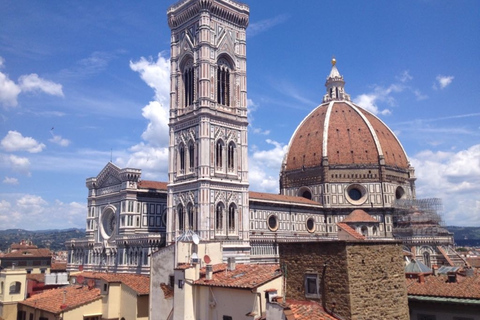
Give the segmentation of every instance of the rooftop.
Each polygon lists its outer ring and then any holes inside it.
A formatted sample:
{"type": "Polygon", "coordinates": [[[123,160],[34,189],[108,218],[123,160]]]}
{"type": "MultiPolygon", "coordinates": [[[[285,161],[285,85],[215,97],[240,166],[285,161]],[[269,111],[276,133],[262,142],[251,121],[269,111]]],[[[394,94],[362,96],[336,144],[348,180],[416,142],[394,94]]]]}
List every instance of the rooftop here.
{"type": "Polygon", "coordinates": [[[43,248],[22,248],[24,249],[19,249],[3,255],[2,258],[17,258],[34,257],[38,258],[43,257],[50,259],[52,255],[52,253],[49,249],[43,248]]]}
{"type": "Polygon", "coordinates": [[[378,221],[363,210],[359,209],[357,209],[353,211],[341,222],[373,222],[378,223],[378,221]]]}
{"type": "Polygon", "coordinates": [[[19,303],[25,305],[38,309],[57,314],[61,312],[76,308],[82,305],[93,302],[98,299],[101,299],[100,290],[96,288],[88,288],[87,286],[73,285],[45,291],[35,295],[19,303]]]}
{"type": "Polygon", "coordinates": [[[409,296],[423,296],[457,298],[480,299],[480,277],[478,273],[470,277],[465,277],[457,274],[456,278],[458,282],[448,282],[448,276],[443,275],[435,276],[426,276],[423,283],[418,280],[420,279],[407,279],[407,288],[409,296]]]}
{"type": "Polygon", "coordinates": [[[139,295],[148,295],[150,286],[150,280],[149,276],[143,275],[123,273],[115,273],[93,272],[80,272],[82,273],[77,273],[71,276],[77,278],[81,276],[87,279],[96,279],[105,281],[109,283],[122,283],[129,287],[133,290],[139,295]]]}
{"type": "Polygon", "coordinates": [[[365,236],[362,235],[357,232],[351,227],[345,223],[341,222],[336,224],[341,229],[348,233],[348,234],[356,239],[361,240],[365,240],[365,236]]]}
{"type": "Polygon", "coordinates": [[[278,264],[236,264],[235,270],[227,270],[227,264],[218,264],[213,266],[213,271],[212,280],[207,280],[205,277],[205,268],[201,268],[201,275],[200,279],[194,282],[194,284],[207,286],[233,288],[253,289],[258,287],[281,276],[280,268],[278,264]]]}
{"type": "Polygon", "coordinates": [[[320,303],[313,301],[307,301],[287,300],[288,308],[284,312],[287,320],[308,320],[312,319],[323,320],[336,320],[338,319],[328,314],[323,308],[320,303]]]}
{"type": "Polygon", "coordinates": [[[263,200],[277,202],[286,203],[303,204],[319,206],[321,205],[317,202],[301,197],[299,197],[283,195],[267,193],[249,191],[249,196],[250,200],[263,200]]]}

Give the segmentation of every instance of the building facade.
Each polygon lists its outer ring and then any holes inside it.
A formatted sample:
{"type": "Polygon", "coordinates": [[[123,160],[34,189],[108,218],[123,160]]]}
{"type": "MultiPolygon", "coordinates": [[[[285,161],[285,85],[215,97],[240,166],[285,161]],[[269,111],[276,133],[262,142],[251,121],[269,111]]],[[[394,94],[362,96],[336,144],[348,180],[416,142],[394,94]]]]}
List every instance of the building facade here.
{"type": "Polygon", "coordinates": [[[77,269],[148,273],[151,252],[173,243],[185,232],[193,232],[203,241],[221,242],[225,259],[233,257],[242,262],[278,262],[278,243],[288,241],[321,241],[337,238],[338,224],[359,208],[379,223],[368,222],[356,226],[362,235],[371,239],[402,239],[405,249],[421,260],[428,256],[429,265],[451,263],[449,247],[454,237],[441,227],[433,211],[433,228],[425,228],[425,224],[415,224],[415,214],[425,217],[425,211],[416,198],[414,170],[398,138],[379,118],[351,102],[345,90],[345,82],[334,61],[325,85],[327,90],[323,100],[295,129],[282,164],[280,175],[280,195],[249,191],[248,174],[246,32],[249,20],[249,6],[231,0],[182,0],[170,7],[167,12],[171,35],[171,84],[168,183],[142,180],[140,169],[121,169],[110,163],[94,178],[88,179],[87,238],[69,241],[69,270],[77,269]]]}

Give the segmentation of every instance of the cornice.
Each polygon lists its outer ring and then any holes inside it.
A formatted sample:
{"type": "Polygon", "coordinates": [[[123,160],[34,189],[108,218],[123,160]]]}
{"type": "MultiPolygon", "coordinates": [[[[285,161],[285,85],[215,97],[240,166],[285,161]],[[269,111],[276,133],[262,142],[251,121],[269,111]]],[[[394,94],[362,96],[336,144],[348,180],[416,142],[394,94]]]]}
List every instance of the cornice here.
{"type": "Polygon", "coordinates": [[[187,22],[201,12],[206,10],[215,16],[233,23],[240,27],[247,28],[249,21],[249,6],[230,0],[184,0],[170,7],[167,12],[169,25],[172,30],[187,22]]]}

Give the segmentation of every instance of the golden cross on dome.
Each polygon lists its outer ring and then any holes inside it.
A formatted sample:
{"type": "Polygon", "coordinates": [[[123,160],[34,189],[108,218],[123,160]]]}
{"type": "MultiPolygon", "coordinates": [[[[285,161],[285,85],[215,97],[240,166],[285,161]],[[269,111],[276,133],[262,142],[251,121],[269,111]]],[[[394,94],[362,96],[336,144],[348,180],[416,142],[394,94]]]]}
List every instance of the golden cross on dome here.
{"type": "Polygon", "coordinates": [[[332,61],[331,59],[332,66],[335,66],[336,62],[335,56],[332,56],[332,61]]]}

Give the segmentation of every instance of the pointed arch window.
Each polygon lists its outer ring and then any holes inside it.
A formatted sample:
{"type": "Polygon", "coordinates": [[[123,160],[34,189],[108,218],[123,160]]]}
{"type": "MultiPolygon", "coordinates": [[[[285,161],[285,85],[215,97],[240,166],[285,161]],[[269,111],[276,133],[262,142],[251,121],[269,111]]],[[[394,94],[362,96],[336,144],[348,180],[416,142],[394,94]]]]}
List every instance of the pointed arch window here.
{"type": "Polygon", "coordinates": [[[229,63],[225,59],[221,59],[218,61],[217,74],[217,102],[222,105],[230,106],[230,78],[231,68],[229,63]]]}
{"type": "Polygon", "coordinates": [[[195,223],[194,220],[194,211],[192,203],[190,203],[187,205],[187,209],[188,229],[190,230],[194,230],[195,223]]]}
{"type": "Polygon", "coordinates": [[[229,205],[228,224],[229,231],[235,231],[236,221],[236,205],[233,203],[229,205]]]}
{"type": "Polygon", "coordinates": [[[222,231],[223,229],[224,211],[224,206],[221,202],[217,204],[216,210],[215,223],[215,227],[217,231],[222,231]]]}
{"type": "Polygon", "coordinates": [[[188,147],[189,165],[189,170],[192,171],[194,170],[195,162],[195,150],[194,143],[192,142],[190,142],[188,147]]]}
{"type": "Polygon", "coordinates": [[[223,147],[224,145],[222,140],[218,140],[216,143],[215,154],[215,164],[217,169],[222,169],[223,165],[223,147]]]}
{"type": "Polygon", "coordinates": [[[186,64],[184,68],[182,76],[184,85],[184,107],[187,107],[193,104],[194,98],[194,74],[193,61],[191,60],[186,63],[186,64]]]}
{"type": "Polygon", "coordinates": [[[230,172],[234,171],[235,165],[235,144],[232,142],[231,141],[228,145],[227,156],[227,167],[230,172]]]}
{"type": "Polygon", "coordinates": [[[183,173],[185,170],[185,148],[182,142],[179,147],[179,153],[180,171],[183,173]]]}
{"type": "Polygon", "coordinates": [[[184,218],[184,209],[182,204],[179,204],[177,208],[178,224],[178,230],[182,231],[185,229],[184,218]]]}

